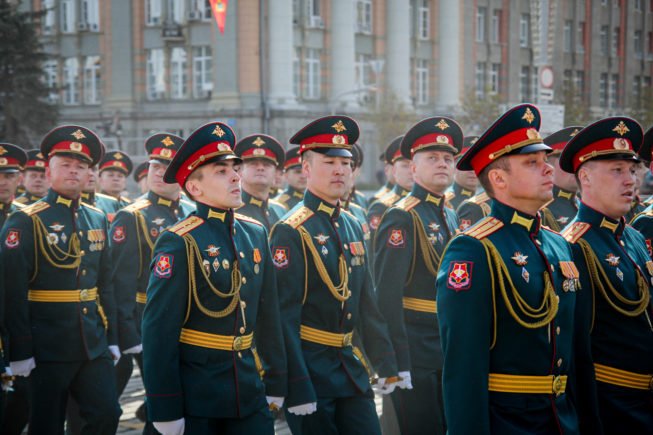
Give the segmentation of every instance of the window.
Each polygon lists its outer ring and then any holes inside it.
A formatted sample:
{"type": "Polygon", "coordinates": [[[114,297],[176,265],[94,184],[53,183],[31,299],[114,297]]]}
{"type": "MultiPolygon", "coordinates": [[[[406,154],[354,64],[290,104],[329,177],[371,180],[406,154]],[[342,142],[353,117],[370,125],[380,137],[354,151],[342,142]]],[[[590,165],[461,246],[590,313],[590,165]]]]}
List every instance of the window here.
{"type": "Polygon", "coordinates": [[[643,55],[643,48],[642,31],[640,30],[635,30],[634,33],[633,40],[635,56],[640,59],[643,55]]]}
{"type": "Polygon", "coordinates": [[[429,100],[429,71],[428,60],[422,59],[418,59],[416,62],[416,73],[415,77],[416,97],[416,105],[423,105],[428,104],[429,100]]]}
{"type": "Polygon", "coordinates": [[[584,71],[580,70],[577,70],[575,76],[574,84],[576,95],[579,99],[584,99],[585,83],[585,76],[584,71]]]}
{"type": "Polygon", "coordinates": [[[486,7],[478,7],[476,15],[476,42],[483,42],[485,39],[485,34],[486,12],[486,7]]]}
{"type": "Polygon", "coordinates": [[[520,39],[520,47],[524,48],[529,47],[530,41],[530,14],[522,14],[520,18],[520,29],[519,33],[520,39]]]}
{"type": "Polygon", "coordinates": [[[79,91],[79,63],[77,58],[72,57],[66,59],[64,63],[63,75],[64,83],[64,96],[63,103],[66,105],[72,105],[79,104],[80,100],[79,91]]]}
{"type": "Polygon", "coordinates": [[[490,92],[495,94],[500,92],[499,74],[501,65],[497,63],[493,63],[491,66],[491,69],[489,73],[489,88],[490,92]]]}
{"type": "Polygon", "coordinates": [[[475,78],[475,82],[476,94],[477,98],[482,98],[485,94],[486,87],[485,82],[485,71],[486,67],[485,63],[480,62],[476,64],[475,78]]]}
{"type": "Polygon", "coordinates": [[[147,51],[146,80],[146,91],[148,100],[157,100],[163,98],[165,90],[164,63],[164,56],[163,49],[152,49],[147,51]]]}
{"type": "Polygon", "coordinates": [[[301,47],[295,47],[293,61],[293,90],[296,97],[299,97],[300,93],[301,75],[301,65],[300,61],[301,57],[301,47]]]}
{"type": "Polygon", "coordinates": [[[642,0],[634,0],[634,10],[640,12],[642,11],[642,0]]]}
{"type": "Polygon", "coordinates": [[[90,31],[99,31],[99,9],[98,0],[82,0],[81,5],[81,15],[80,22],[87,24],[90,31]]]}
{"type": "Polygon", "coordinates": [[[72,0],[62,0],[60,6],[61,6],[60,29],[62,33],[72,33],[76,31],[76,17],[75,2],[72,0]]]}
{"type": "Polygon", "coordinates": [[[501,10],[494,10],[492,17],[491,26],[490,43],[500,43],[500,37],[501,15],[501,10]]]}
{"type": "Polygon", "coordinates": [[[304,97],[307,99],[319,99],[321,96],[321,77],[320,54],[319,50],[310,48],[306,50],[305,66],[306,68],[306,76],[304,97]]]}
{"type": "Polygon", "coordinates": [[[182,99],[188,97],[187,74],[187,53],[185,48],[181,47],[174,47],[171,52],[170,65],[170,69],[171,99],[182,99]]]}
{"type": "Polygon", "coordinates": [[[357,54],[355,63],[356,79],[356,83],[358,87],[363,87],[371,84],[371,63],[370,65],[371,56],[366,54],[357,54]]]}
{"type": "Polygon", "coordinates": [[[607,107],[608,82],[608,74],[604,73],[601,73],[599,83],[599,105],[602,107],[607,107]]]}
{"type": "Polygon", "coordinates": [[[48,97],[48,101],[52,103],[56,102],[58,99],[58,89],[59,85],[58,80],[58,67],[57,62],[53,60],[50,60],[45,62],[43,66],[44,74],[44,84],[48,87],[50,91],[48,97]]]}
{"type": "Polygon", "coordinates": [[[356,4],[357,22],[357,33],[370,34],[372,31],[372,0],[358,0],[356,4]]]}
{"type": "Polygon", "coordinates": [[[319,17],[321,16],[320,9],[320,0],[307,0],[307,13],[308,17],[319,17]]]}
{"type": "Polygon", "coordinates": [[[43,20],[43,34],[49,34],[54,31],[55,21],[55,0],[42,0],[42,10],[46,11],[43,20]]]}
{"type": "Polygon", "coordinates": [[[418,38],[424,40],[429,39],[430,33],[430,15],[429,0],[419,0],[418,15],[418,38]]]}
{"type": "Polygon", "coordinates": [[[617,74],[613,74],[610,78],[609,88],[609,92],[608,99],[609,97],[608,106],[613,109],[619,106],[619,77],[617,74]]]}
{"type": "Polygon", "coordinates": [[[633,98],[632,102],[639,106],[641,93],[641,77],[639,76],[635,76],[633,77],[632,88],[632,98],[633,98]]]}
{"type": "Polygon", "coordinates": [[[612,56],[616,56],[619,55],[619,50],[620,32],[620,28],[616,26],[613,30],[612,36],[611,47],[611,52],[612,56]]]}
{"type": "Polygon", "coordinates": [[[177,24],[181,24],[184,22],[185,8],[185,0],[167,0],[167,12],[168,22],[177,24]]]}
{"type": "Polygon", "coordinates": [[[145,17],[146,25],[157,25],[161,23],[161,0],[145,0],[145,17]]]}
{"type": "Polygon", "coordinates": [[[210,46],[193,47],[193,96],[197,98],[208,98],[213,89],[212,68],[212,52],[210,46]]]}
{"type": "Polygon", "coordinates": [[[585,49],[585,22],[580,22],[577,24],[576,41],[576,51],[579,53],[584,53],[585,49]]]}
{"type": "Polygon", "coordinates": [[[208,0],[191,0],[190,7],[189,16],[189,20],[192,16],[193,19],[209,20],[212,16],[210,1],[208,0]]]}
{"type": "Polygon", "coordinates": [[[101,101],[101,61],[99,56],[88,56],[85,61],[83,74],[84,86],[84,104],[99,104],[101,101]]]}
{"type": "Polygon", "coordinates": [[[601,26],[600,33],[600,50],[602,55],[608,55],[608,26],[601,26]]]}
{"type": "Polygon", "coordinates": [[[532,97],[531,96],[531,75],[529,66],[522,66],[520,73],[520,86],[519,90],[520,94],[520,102],[526,102],[531,101],[532,97]]]}
{"type": "Polygon", "coordinates": [[[568,20],[564,22],[563,35],[563,44],[564,52],[568,53],[571,52],[572,44],[572,26],[573,22],[569,20],[568,20]]]}

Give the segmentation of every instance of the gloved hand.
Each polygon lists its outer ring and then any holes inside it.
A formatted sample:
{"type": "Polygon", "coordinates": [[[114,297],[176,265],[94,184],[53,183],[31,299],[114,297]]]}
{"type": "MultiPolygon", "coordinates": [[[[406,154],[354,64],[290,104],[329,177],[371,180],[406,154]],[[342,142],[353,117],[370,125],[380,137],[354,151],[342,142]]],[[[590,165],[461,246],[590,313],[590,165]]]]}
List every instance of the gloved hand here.
{"type": "Polygon", "coordinates": [[[185,420],[186,419],[182,418],[177,420],[172,421],[160,422],[154,422],[153,424],[155,428],[163,435],[183,435],[185,428],[185,420]]]}
{"type": "Polygon", "coordinates": [[[114,367],[118,362],[121,356],[119,347],[116,345],[109,345],[108,347],[110,352],[112,355],[114,363],[114,367]]]}
{"type": "Polygon", "coordinates": [[[137,354],[142,352],[142,344],[139,344],[137,345],[127,349],[122,352],[124,354],[137,354]]]}
{"type": "Polygon", "coordinates": [[[398,373],[398,376],[402,379],[397,383],[397,387],[403,389],[409,389],[407,390],[413,389],[412,383],[411,380],[411,375],[409,371],[403,371],[398,373]]]}
{"type": "Polygon", "coordinates": [[[269,406],[270,410],[277,410],[282,408],[284,401],[284,397],[266,396],[266,399],[269,406]]]}
{"type": "Polygon", "coordinates": [[[36,366],[34,358],[33,357],[28,359],[19,361],[14,361],[10,362],[10,369],[12,373],[16,376],[20,376],[27,377],[30,373],[36,366]]]}
{"type": "Polygon", "coordinates": [[[10,367],[5,367],[4,369],[4,373],[1,374],[1,390],[4,392],[9,392],[13,391],[13,374],[10,367]]]}
{"type": "Polygon", "coordinates": [[[288,408],[288,411],[293,414],[298,415],[308,415],[314,413],[317,409],[317,403],[315,402],[311,402],[313,403],[308,403],[288,408]]]}
{"type": "Polygon", "coordinates": [[[397,377],[392,377],[388,378],[378,378],[377,382],[371,386],[376,394],[385,395],[392,393],[397,385],[398,385],[397,381],[397,377]]]}

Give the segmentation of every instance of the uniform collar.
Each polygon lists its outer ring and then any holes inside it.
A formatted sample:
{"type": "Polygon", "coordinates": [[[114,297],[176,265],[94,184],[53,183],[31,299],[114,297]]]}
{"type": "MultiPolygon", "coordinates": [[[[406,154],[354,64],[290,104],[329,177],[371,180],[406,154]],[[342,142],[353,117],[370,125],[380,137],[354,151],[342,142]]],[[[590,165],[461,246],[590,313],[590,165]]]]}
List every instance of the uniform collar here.
{"type": "Polygon", "coordinates": [[[33,201],[34,202],[39,200],[43,197],[35,195],[27,191],[25,193],[25,197],[28,198],[29,201],[33,201]]]}
{"type": "Polygon", "coordinates": [[[531,234],[536,235],[539,233],[540,227],[540,219],[539,215],[535,216],[524,213],[513,208],[494,199],[492,202],[492,210],[491,215],[501,221],[505,224],[524,229],[531,234]]]}
{"type": "Polygon", "coordinates": [[[255,206],[259,208],[267,209],[268,207],[268,200],[262,200],[255,197],[247,192],[243,189],[242,192],[242,199],[244,204],[247,205],[251,205],[255,206]]]}
{"type": "Polygon", "coordinates": [[[81,201],[85,202],[88,204],[95,204],[95,192],[81,192],[80,197],[81,197],[81,201]]]}
{"type": "Polygon", "coordinates": [[[65,196],[58,193],[52,189],[49,189],[48,193],[45,198],[46,201],[53,205],[61,205],[67,208],[71,208],[75,209],[78,208],[81,197],[74,199],[65,196]]]}
{"type": "Polygon", "coordinates": [[[461,196],[465,198],[470,198],[476,193],[463,187],[459,184],[455,182],[454,181],[453,187],[453,191],[456,195],[457,196],[461,196]]]}
{"type": "Polygon", "coordinates": [[[157,194],[150,190],[147,194],[147,199],[153,204],[158,205],[172,209],[177,209],[179,205],[179,199],[173,200],[168,199],[161,196],[157,194]]]}
{"type": "Polygon", "coordinates": [[[304,192],[300,191],[296,189],[291,186],[288,186],[287,191],[288,195],[292,197],[294,197],[301,200],[304,198],[304,192]]]}
{"type": "Polygon", "coordinates": [[[562,198],[571,201],[573,201],[576,194],[575,192],[572,192],[561,188],[556,185],[554,185],[553,190],[553,194],[554,198],[562,198]]]}
{"type": "Polygon", "coordinates": [[[310,209],[315,212],[321,212],[325,214],[330,218],[334,219],[338,217],[340,212],[340,200],[336,206],[323,200],[311,192],[307,189],[304,196],[304,205],[310,209]]]}
{"type": "Polygon", "coordinates": [[[0,212],[2,212],[4,214],[10,209],[12,205],[12,201],[11,200],[7,203],[0,202],[0,212]]]}
{"type": "Polygon", "coordinates": [[[417,183],[414,183],[411,193],[411,196],[418,198],[424,202],[432,204],[439,208],[442,208],[444,204],[444,196],[442,195],[436,194],[429,191],[417,183]]]}
{"type": "Polygon", "coordinates": [[[581,201],[580,204],[576,220],[591,224],[593,228],[596,228],[601,231],[606,231],[618,237],[622,234],[625,228],[625,220],[623,217],[618,220],[613,219],[594,209],[581,201]]]}
{"type": "Polygon", "coordinates": [[[406,196],[411,192],[408,190],[403,189],[402,187],[397,184],[393,187],[392,192],[398,195],[402,198],[406,196]]]}
{"type": "Polygon", "coordinates": [[[216,207],[212,207],[200,202],[196,202],[197,206],[196,215],[201,218],[205,220],[210,221],[231,222],[233,219],[233,209],[224,209],[216,207]]]}

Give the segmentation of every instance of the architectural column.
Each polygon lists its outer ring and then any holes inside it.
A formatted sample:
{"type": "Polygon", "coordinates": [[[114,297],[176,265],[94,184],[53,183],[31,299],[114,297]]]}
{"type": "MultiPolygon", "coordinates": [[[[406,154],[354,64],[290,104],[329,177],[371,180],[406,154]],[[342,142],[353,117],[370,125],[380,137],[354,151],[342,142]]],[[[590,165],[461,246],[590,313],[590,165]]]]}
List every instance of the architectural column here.
{"type": "Polygon", "coordinates": [[[410,106],[412,105],[410,87],[410,18],[409,9],[406,0],[388,0],[386,16],[387,33],[386,70],[385,83],[387,83],[388,89],[402,102],[410,106]]]}
{"type": "Polygon", "coordinates": [[[293,53],[294,49],[293,38],[293,0],[275,0],[269,2],[268,11],[268,29],[269,89],[268,101],[272,108],[289,108],[297,106],[296,96],[293,89],[293,53]]]}
{"type": "Polygon", "coordinates": [[[460,32],[461,22],[461,12],[460,14],[461,3],[457,0],[440,0],[439,23],[439,41],[441,56],[439,64],[439,96],[437,102],[437,108],[445,111],[452,107],[456,107],[460,105],[460,81],[461,73],[460,68],[461,36],[460,32]]]}
{"type": "Polygon", "coordinates": [[[355,59],[355,22],[356,16],[353,0],[333,0],[331,7],[331,16],[330,20],[331,32],[331,84],[330,103],[335,110],[358,108],[358,86],[356,82],[355,59]]]}

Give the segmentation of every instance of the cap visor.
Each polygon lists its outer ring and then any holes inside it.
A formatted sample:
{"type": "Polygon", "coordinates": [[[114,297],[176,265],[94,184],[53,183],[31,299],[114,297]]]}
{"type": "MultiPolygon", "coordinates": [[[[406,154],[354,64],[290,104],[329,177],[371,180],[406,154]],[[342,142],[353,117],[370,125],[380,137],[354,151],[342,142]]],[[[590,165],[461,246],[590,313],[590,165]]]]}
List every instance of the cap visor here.
{"type": "Polygon", "coordinates": [[[342,148],[315,148],[311,150],[324,155],[331,157],[340,157],[353,158],[353,154],[349,150],[342,148]]]}

